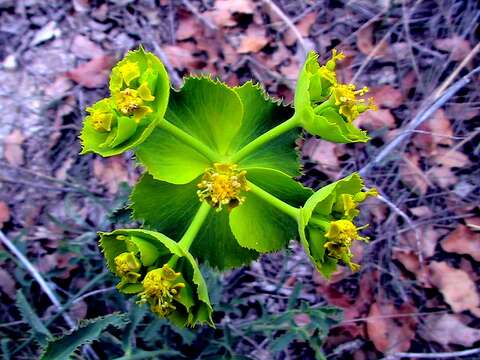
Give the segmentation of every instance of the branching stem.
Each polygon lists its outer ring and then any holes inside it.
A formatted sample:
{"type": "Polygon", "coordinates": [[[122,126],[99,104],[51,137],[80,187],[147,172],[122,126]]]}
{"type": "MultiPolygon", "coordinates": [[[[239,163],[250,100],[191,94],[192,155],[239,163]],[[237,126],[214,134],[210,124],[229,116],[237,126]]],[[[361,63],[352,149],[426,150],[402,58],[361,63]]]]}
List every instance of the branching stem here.
{"type": "Polygon", "coordinates": [[[261,135],[234,154],[230,160],[233,163],[237,163],[255,151],[266,143],[271,141],[281,135],[295,128],[300,126],[299,116],[294,115],[294,116],[284,122],[261,135]]]}
{"type": "Polygon", "coordinates": [[[179,242],[179,244],[186,250],[188,250],[193,242],[201,227],[207,217],[209,213],[212,208],[208,203],[204,201],[195,215],[191,223],[179,242]]]}
{"type": "Polygon", "coordinates": [[[207,146],[197,139],[178,127],[164,119],[159,122],[158,127],[165,130],[197,151],[203,155],[212,162],[221,162],[220,156],[207,146]]]}
{"type": "Polygon", "coordinates": [[[250,191],[279,210],[285,213],[293,218],[297,221],[300,215],[300,209],[290,205],[254,184],[248,181],[248,185],[250,189],[250,191]]]}

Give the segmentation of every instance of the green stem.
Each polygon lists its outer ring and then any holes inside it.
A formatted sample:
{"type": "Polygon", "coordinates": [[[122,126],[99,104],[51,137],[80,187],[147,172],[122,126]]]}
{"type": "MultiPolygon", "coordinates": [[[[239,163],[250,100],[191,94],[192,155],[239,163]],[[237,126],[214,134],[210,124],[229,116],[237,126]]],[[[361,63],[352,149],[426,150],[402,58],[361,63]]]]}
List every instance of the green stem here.
{"type": "Polygon", "coordinates": [[[297,221],[299,217],[300,213],[300,209],[290,205],[274,196],[268,192],[248,181],[248,185],[250,189],[250,191],[276,208],[281,211],[292,217],[297,221]]]}
{"type": "Polygon", "coordinates": [[[266,143],[269,142],[288,131],[301,125],[298,116],[294,115],[293,117],[261,135],[238,151],[230,160],[233,163],[237,163],[255,151],[260,147],[266,143]]]}
{"type": "Polygon", "coordinates": [[[316,225],[326,231],[328,231],[330,227],[330,222],[325,220],[323,220],[317,217],[312,216],[309,221],[309,224],[313,224],[316,225]]]}
{"type": "Polygon", "coordinates": [[[157,126],[163,129],[168,132],[194,149],[203,155],[212,162],[217,162],[221,161],[220,156],[199,140],[195,138],[183,130],[171,123],[164,119],[162,119],[157,126]]]}
{"type": "Polygon", "coordinates": [[[204,201],[195,215],[190,225],[182,237],[179,243],[185,250],[188,250],[193,242],[201,227],[208,215],[211,209],[211,207],[208,203],[204,201]]]}

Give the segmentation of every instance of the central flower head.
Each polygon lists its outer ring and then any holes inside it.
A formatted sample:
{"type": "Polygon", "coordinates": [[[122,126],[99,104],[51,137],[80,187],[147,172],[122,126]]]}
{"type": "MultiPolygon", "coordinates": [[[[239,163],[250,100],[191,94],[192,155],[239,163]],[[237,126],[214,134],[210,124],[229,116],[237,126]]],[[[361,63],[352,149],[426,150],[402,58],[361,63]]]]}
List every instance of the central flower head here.
{"type": "Polygon", "coordinates": [[[178,279],[181,274],[174,271],[167,263],[161,268],[149,271],[146,275],[142,283],[144,290],[143,292],[139,294],[140,298],[139,303],[148,303],[152,311],[162,317],[165,317],[172,313],[176,308],[173,304],[174,300],[179,298],[181,289],[185,287],[185,284],[178,279]]]}
{"type": "Polygon", "coordinates": [[[245,198],[240,194],[244,191],[249,191],[245,175],[246,175],[246,170],[238,170],[238,166],[234,164],[225,164],[215,163],[213,168],[209,168],[205,172],[201,182],[197,186],[199,189],[197,193],[201,201],[206,201],[219,212],[225,204],[230,210],[239,205],[242,204],[245,198]]]}
{"type": "Polygon", "coordinates": [[[121,114],[128,116],[133,116],[137,124],[143,116],[153,111],[150,106],[146,106],[144,102],[149,102],[155,99],[146,83],[144,83],[137,89],[133,89],[129,88],[116,92],[113,96],[116,107],[121,114]]]}

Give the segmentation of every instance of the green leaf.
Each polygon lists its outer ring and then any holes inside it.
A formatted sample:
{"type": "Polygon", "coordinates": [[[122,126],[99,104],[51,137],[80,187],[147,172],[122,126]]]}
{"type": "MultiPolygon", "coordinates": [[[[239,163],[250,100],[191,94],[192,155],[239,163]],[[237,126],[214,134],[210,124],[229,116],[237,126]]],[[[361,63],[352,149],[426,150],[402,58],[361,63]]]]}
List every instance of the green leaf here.
{"type": "Polygon", "coordinates": [[[332,109],[329,111],[318,114],[314,113],[313,103],[318,101],[325,95],[325,90],[322,86],[323,82],[319,73],[318,55],[312,51],[308,55],[306,60],[299,74],[295,94],[294,103],[295,111],[298,115],[302,125],[305,130],[326,140],[338,143],[367,142],[369,138],[365,131],[361,131],[352,124],[347,122],[337,113],[332,109]]]}
{"type": "MultiPolygon", "coordinates": [[[[156,99],[146,104],[154,111],[142,117],[137,124],[132,117],[121,116],[120,112],[116,109],[112,98],[103,99],[92,106],[94,110],[110,111],[114,117],[111,132],[100,132],[95,129],[92,124],[93,119],[91,114],[85,118],[80,138],[82,143],[82,150],[81,154],[96,153],[106,157],[120,154],[139,145],[148,138],[158,123],[164,116],[167,107],[170,91],[170,85],[168,75],[161,61],[154,55],[141,49],[128,53],[112,70],[110,84],[112,95],[123,88],[122,81],[119,74],[119,67],[128,62],[137,62],[139,66],[141,75],[139,79],[144,80],[151,86],[152,94],[156,99]]],[[[141,84],[135,79],[130,86],[136,88],[141,84]]]]}
{"type": "MultiPolygon", "coordinates": [[[[231,152],[235,152],[239,150],[262,134],[275,127],[293,116],[293,110],[291,107],[283,106],[279,100],[272,99],[259,84],[255,85],[250,81],[243,85],[234,89],[239,96],[244,106],[244,113],[242,125],[232,142],[231,147],[231,152]]],[[[300,174],[298,152],[296,148],[296,141],[300,134],[300,129],[293,129],[268,143],[242,160],[239,164],[241,168],[258,167],[273,168],[292,176],[297,176],[300,174]]]]}
{"type": "Polygon", "coordinates": [[[191,147],[180,140],[163,129],[157,127],[146,141],[137,148],[135,153],[139,162],[143,164],[151,175],[156,179],[165,181],[175,184],[185,184],[190,182],[202,174],[206,168],[211,166],[210,162],[206,158],[191,147]]]}
{"type": "Polygon", "coordinates": [[[108,326],[113,326],[119,328],[123,327],[128,321],[128,319],[125,314],[112,314],[104,317],[97,318],[83,322],[80,327],[60,338],[48,343],[47,347],[45,348],[40,360],[47,360],[70,359],[75,350],[79,347],[97,340],[108,326]]]}
{"type": "Polygon", "coordinates": [[[242,103],[236,92],[223,83],[204,77],[190,77],[185,79],[185,83],[179,92],[172,93],[165,118],[172,123],[200,141],[221,155],[226,155],[232,141],[241,127],[244,110],[242,103]]]}
{"type": "Polygon", "coordinates": [[[193,255],[206,262],[213,267],[222,270],[241,266],[250,262],[258,257],[258,253],[240,246],[232,233],[230,228],[228,211],[225,209],[219,212],[211,211],[204,223],[199,233],[195,239],[190,250],[193,255]]]}
{"type": "Polygon", "coordinates": [[[247,193],[245,203],[240,206],[233,209],[230,215],[230,225],[233,233],[238,242],[241,246],[261,252],[268,252],[277,251],[285,247],[291,239],[295,238],[296,232],[296,224],[295,220],[252,193],[247,193]]]}
{"type": "Polygon", "coordinates": [[[46,327],[41,319],[37,315],[35,311],[26,299],[22,291],[18,290],[16,294],[16,305],[21,314],[22,318],[31,328],[32,333],[34,337],[41,345],[45,346],[52,337],[51,333],[46,327]]]}
{"type": "Polygon", "coordinates": [[[180,239],[183,234],[186,230],[201,204],[196,193],[197,189],[196,185],[200,180],[198,179],[188,184],[182,185],[177,185],[162,181],[154,180],[152,176],[145,173],[135,187],[131,195],[133,215],[136,219],[143,220],[146,225],[156,230],[161,232],[174,239],[180,239]]]}
{"type": "MultiPolygon", "coordinates": [[[[230,218],[230,224],[233,234],[241,246],[261,252],[267,252],[279,250],[285,247],[291,239],[295,237],[297,231],[296,221],[288,215],[281,211],[253,193],[248,191],[245,195],[245,202],[231,211],[230,218]]],[[[293,206],[300,206],[312,194],[311,190],[306,188],[288,176],[279,171],[271,169],[255,168],[247,170],[247,178],[253,183],[274,196],[288,203],[293,206]]]]}

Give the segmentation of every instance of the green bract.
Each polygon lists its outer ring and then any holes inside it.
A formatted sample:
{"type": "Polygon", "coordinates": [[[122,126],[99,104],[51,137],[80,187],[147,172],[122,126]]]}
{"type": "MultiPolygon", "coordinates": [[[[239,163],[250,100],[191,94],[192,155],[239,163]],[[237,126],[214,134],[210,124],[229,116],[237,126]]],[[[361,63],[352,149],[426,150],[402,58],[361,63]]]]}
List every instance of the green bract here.
{"type": "Polygon", "coordinates": [[[309,132],[326,140],[338,143],[365,142],[369,140],[367,134],[354,126],[351,122],[362,112],[375,107],[372,103],[366,104],[361,100],[355,99],[357,94],[363,95],[366,90],[355,91],[355,86],[348,84],[338,84],[335,72],[336,61],[342,59],[343,55],[334,53],[325,66],[318,63],[318,55],[312,51],[308,55],[304,65],[300,72],[296,88],[294,103],[296,114],[301,125],[309,132]]]}
{"type": "Polygon", "coordinates": [[[81,137],[83,147],[82,154],[94,152],[104,156],[110,156],[119,154],[140,144],[148,137],[164,114],[168,103],[170,88],[169,78],[163,65],[158,58],[140,48],[127,54],[125,58],[114,67],[110,79],[110,89],[111,97],[102,100],[87,108],[88,115],[85,119],[81,137]]]}
{"type": "Polygon", "coordinates": [[[327,277],[336,269],[337,261],[341,260],[355,271],[358,266],[351,261],[352,256],[350,249],[353,240],[368,240],[358,235],[357,231],[363,228],[356,228],[351,221],[359,214],[357,205],[362,202],[369,196],[376,196],[376,190],[372,189],[365,192],[361,191],[364,185],[360,176],[355,173],[347,177],[320,189],[309,198],[301,209],[298,224],[300,240],[305,250],[321,273],[327,277]]]}
{"type": "Polygon", "coordinates": [[[291,239],[299,238],[306,252],[322,274],[329,277],[339,261],[355,271],[359,266],[352,262],[351,246],[354,240],[367,240],[358,234],[358,229],[352,222],[359,213],[357,205],[377,192],[373,190],[362,192],[363,181],[355,174],[314,192],[296,180],[301,168],[296,141],[300,138],[300,127],[327,140],[338,142],[366,141],[369,137],[350,123],[362,112],[374,106],[356,97],[365,93],[366,89],[356,90],[354,85],[338,83],[335,71],[336,62],[344,56],[334,51],[331,59],[324,65],[317,64],[317,54],[310,54],[299,76],[293,109],[269,97],[261,87],[250,82],[233,88],[209,77],[187,77],[180,89],[169,94],[169,81],[163,65],[154,55],[141,49],[130,53],[113,68],[110,83],[111,97],[101,100],[89,108],[82,132],[83,153],[95,152],[103,156],[115,155],[130,149],[134,150],[135,158],[146,170],[132,192],[130,199],[134,218],[141,220],[147,229],[117,230],[111,233],[100,233],[102,247],[110,270],[118,277],[118,291],[136,296],[138,303],[147,305],[155,315],[167,318],[181,326],[193,326],[198,323],[212,324],[208,293],[197,263],[202,262],[220,270],[241,266],[257,258],[260,254],[285,249],[291,239]]]}
{"type": "Polygon", "coordinates": [[[165,273],[164,279],[157,284],[159,288],[170,280],[167,275],[179,274],[173,279],[173,288],[176,284],[179,292],[173,298],[147,299],[148,303],[155,313],[159,300],[170,301],[171,308],[167,309],[166,317],[182,326],[193,326],[197,323],[207,323],[212,324],[211,315],[212,310],[206,285],[197,263],[191,254],[175,241],[160,233],[138,229],[123,229],[108,233],[100,233],[100,245],[103,250],[109,269],[119,277],[120,281],[117,287],[120,291],[129,294],[137,294],[140,302],[144,302],[142,298],[148,284],[149,274],[165,273]],[[138,276],[131,276],[127,279],[128,275],[122,272],[124,263],[129,260],[139,263],[135,269],[138,276]],[[171,273],[167,274],[166,263],[170,269],[171,273]],[[171,260],[174,255],[174,261],[171,260]]]}

